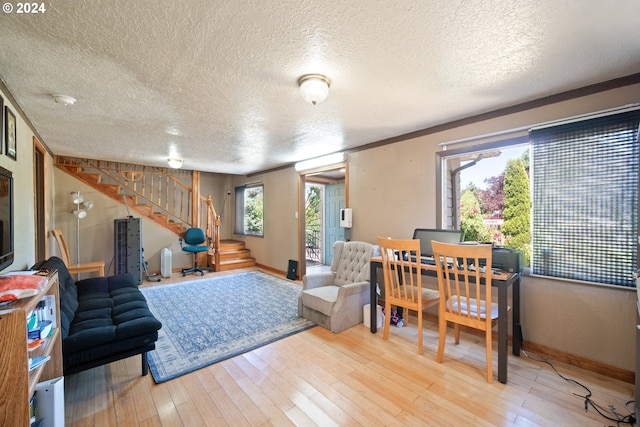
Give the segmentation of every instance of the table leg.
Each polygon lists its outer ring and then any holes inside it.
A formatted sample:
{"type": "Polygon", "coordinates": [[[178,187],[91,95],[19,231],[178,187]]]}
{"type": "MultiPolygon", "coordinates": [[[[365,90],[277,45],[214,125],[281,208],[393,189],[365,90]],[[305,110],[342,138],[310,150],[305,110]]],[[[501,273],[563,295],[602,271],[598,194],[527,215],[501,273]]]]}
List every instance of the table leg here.
{"type": "Polygon", "coordinates": [[[507,325],[508,327],[508,307],[507,303],[508,295],[508,287],[505,281],[498,286],[498,304],[499,308],[498,331],[498,381],[502,383],[507,383],[507,360],[508,354],[507,350],[508,336],[507,325]]]}
{"type": "Polygon", "coordinates": [[[371,261],[370,266],[370,333],[377,333],[377,265],[371,261]]]}
{"type": "Polygon", "coordinates": [[[512,329],[512,353],[517,356],[520,356],[521,349],[523,340],[522,329],[520,322],[520,274],[516,279],[513,284],[513,298],[512,329]]]}

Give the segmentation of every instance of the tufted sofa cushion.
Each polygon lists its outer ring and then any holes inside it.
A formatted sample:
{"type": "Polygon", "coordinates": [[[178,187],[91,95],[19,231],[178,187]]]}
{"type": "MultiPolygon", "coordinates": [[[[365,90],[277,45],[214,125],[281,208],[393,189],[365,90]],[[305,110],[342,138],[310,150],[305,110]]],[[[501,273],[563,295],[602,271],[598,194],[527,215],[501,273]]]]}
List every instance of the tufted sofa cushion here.
{"type": "Polygon", "coordinates": [[[121,274],[105,277],[95,277],[74,282],[60,257],[53,257],[48,260],[35,265],[32,269],[58,269],[62,348],[65,373],[77,371],[153,349],[158,337],[158,330],[163,326],[151,313],[143,295],[139,290],[136,278],[130,274],[121,274]]]}
{"type": "Polygon", "coordinates": [[[144,297],[139,291],[134,277],[128,274],[106,277],[99,277],[85,280],[78,282],[78,304],[68,337],[64,341],[63,347],[64,353],[69,354],[110,342],[116,343],[131,337],[142,335],[157,331],[161,326],[160,322],[151,315],[144,297]]]}
{"type": "Polygon", "coordinates": [[[338,241],[334,245],[334,256],[331,268],[336,274],[334,285],[339,286],[351,283],[369,281],[370,275],[369,263],[373,252],[373,245],[366,242],[357,241],[349,242],[338,241]]]}

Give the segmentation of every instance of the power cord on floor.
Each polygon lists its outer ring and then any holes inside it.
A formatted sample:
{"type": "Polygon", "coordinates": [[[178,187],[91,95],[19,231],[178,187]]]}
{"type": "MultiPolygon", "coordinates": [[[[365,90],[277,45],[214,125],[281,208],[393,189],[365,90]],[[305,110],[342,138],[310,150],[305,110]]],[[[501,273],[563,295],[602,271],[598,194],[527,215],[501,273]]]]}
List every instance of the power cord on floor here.
{"type": "Polygon", "coordinates": [[[583,395],[576,393],[571,394],[584,399],[584,408],[586,413],[590,405],[599,414],[606,419],[615,422],[617,426],[624,424],[635,425],[636,423],[635,412],[630,410],[628,407],[632,402],[635,406],[635,400],[631,400],[625,403],[625,408],[631,412],[626,415],[619,414],[613,405],[609,405],[609,407],[605,408],[591,400],[592,393],[588,387],[573,379],[563,376],[555,367],[552,363],[542,358],[533,357],[525,352],[524,350],[521,350],[525,356],[535,361],[549,365],[558,376],[564,380],[579,386],[585,390],[587,394],[583,395]]]}

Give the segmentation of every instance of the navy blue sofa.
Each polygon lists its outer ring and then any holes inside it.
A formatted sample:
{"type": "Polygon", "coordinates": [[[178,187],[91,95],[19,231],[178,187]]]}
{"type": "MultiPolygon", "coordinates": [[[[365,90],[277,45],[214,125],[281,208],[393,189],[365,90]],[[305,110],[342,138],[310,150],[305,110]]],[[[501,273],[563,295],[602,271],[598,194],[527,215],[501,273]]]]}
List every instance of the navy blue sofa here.
{"type": "Polygon", "coordinates": [[[154,349],[158,336],[158,330],[163,326],[151,313],[143,295],[139,290],[136,278],[130,274],[120,274],[107,277],[98,277],[81,280],[75,283],[62,260],[56,256],[35,265],[31,269],[54,269],[58,271],[60,303],[61,331],[64,375],[68,375],[135,355],[140,354],[142,358],[142,375],[148,375],[147,352],[154,349]]]}

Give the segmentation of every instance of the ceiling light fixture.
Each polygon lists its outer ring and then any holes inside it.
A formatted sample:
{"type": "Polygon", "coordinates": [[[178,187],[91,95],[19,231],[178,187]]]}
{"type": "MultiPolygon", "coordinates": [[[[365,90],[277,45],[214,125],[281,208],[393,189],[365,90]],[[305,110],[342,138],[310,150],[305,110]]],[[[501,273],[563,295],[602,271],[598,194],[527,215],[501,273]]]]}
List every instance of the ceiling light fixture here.
{"type": "Polygon", "coordinates": [[[56,103],[62,104],[66,106],[71,105],[73,105],[76,101],[76,99],[70,96],[61,94],[53,94],[52,96],[54,99],[56,103]]]}
{"type": "Polygon", "coordinates": [[[338,153],[335,153],[299,162],[295,163],[295,171],[304,171],[336,164],[343,163],[346,159],[346,155],[343,151],[338,153]]]}
{"type": "Polygon", "coordinates": [[[315,105],[325,100],[328,94],[331,82],[326,76],[318,74],[308,74],[300,77],[298,81],[301,93],[305,101],[309,102],[315,105]]]}
{"type": "Polygon", "coordinates": [[[182,159],[173,158],[169,158],[168,161],[170,167],[176,169],[178,169],[182,167],[183,161],[182,159]]]}

